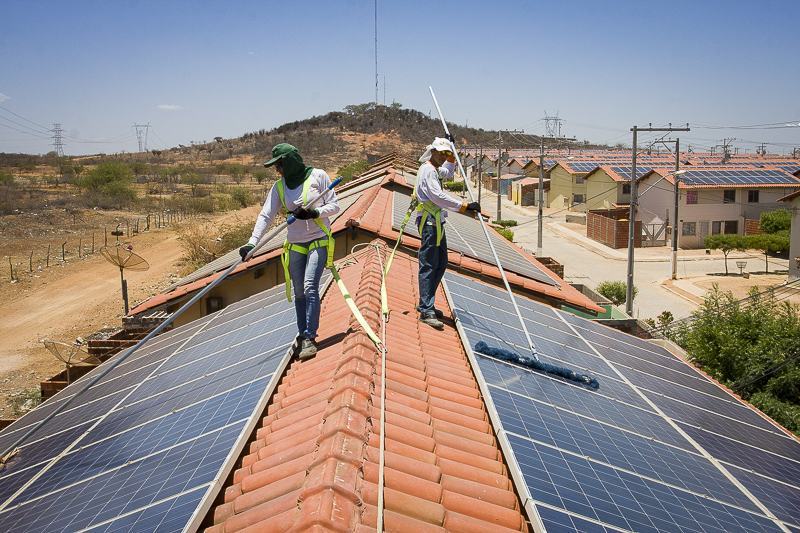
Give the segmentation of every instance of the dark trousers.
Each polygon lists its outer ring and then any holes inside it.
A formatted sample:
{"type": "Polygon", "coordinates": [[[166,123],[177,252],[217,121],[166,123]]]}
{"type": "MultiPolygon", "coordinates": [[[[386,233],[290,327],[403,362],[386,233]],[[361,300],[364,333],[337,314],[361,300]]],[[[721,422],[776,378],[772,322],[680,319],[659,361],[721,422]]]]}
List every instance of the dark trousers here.
{"type": "Polygon", "coordinates": [[[423,228],[421,239],[421,245],[418,255],[419,270],[418,279],[420,299],[417,309],[422,315],[433,315],[436,291],[445,273],[448,261],[446,236],[442,226],[442,238],[440,244],[436,246],[436,228],[434,224],[426,224],[423,228]]]}

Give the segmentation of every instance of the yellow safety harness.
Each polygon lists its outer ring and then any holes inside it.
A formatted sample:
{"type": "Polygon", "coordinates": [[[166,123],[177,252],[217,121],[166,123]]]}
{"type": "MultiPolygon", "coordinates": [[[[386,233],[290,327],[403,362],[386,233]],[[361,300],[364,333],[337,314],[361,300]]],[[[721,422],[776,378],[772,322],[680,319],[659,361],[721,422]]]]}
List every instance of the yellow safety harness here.
{"type": "MultiPolygon", "coordinates": [[[[354,317],[373,343],[378,347],[383,344],[360,312],[347,288],[341,279],[338,271],[334,264],[335,240],[329,227],[317,217],[313,220],[327,236],[311,242],[307,247],[285,241],[281,258],[284,270],[287,301],[291,301],[292,291],[291,278],[289,270],[290,254],[291,250],[306,256],[312,250],[325,246],[327,250],[327,256],[326,267],[330,270],[345,301],[354,317]]],[[[284,209],[288,211],[285,199],[284,180],[280,179],[276,184],[280,201],[284,209]]],[[[302,199],[303,206],[308,203],[308,193],[310,189],[311,179],[306,179],[303,184],[302,199]]]]}
{"type": "MultiPolygon", "coordinates": [[[[442,239],[442,227],[441,216],[442,208],[429,200],[419,203],[417,193],[418,181],[415,185],[412,200],[412,204],[416,201],[416,212],[421,213],[418,229],[421,239],[424,226],[428,216],[432,216],[434,219],[436,227],[436,245],[439,246],[442,239]]],[[[410,217],[410,212],[406,215],[410,217]]]]}

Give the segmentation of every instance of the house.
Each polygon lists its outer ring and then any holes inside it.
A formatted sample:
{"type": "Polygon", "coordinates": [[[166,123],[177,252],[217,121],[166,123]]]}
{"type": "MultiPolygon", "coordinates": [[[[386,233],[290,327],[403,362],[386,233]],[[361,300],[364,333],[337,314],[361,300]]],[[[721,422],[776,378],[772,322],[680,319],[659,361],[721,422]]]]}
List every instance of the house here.
{"type": "MultiPolygon", "coordinates": [[[[630,204],[631,180],[631,166],[617,166],[603,165],[589,172],[584,179],[586,186],[586,210],[609,209],[625,204],[630,204]]],[[[637,167],[637,176],[641,177],[652,169],[646,167],[637,167]]]]}
{"type": "MultiPolygon", "coordinates": [[[[717,167],[690,167],[679,178],[679,245],[683,248],[704,248],[705,237],[715,234],[745,234],[747,225],[753,226],[759,220],[761,212],[781,208],[780,198],[800,188],[800,179],[782,170],[765,168],[717,167]]],[[[670,170],[658,169],[640,178],[639,190],[640,194],[637,216],[644,224],[665,224],[674,206],[674,178],[670,170]]]]}
{"type": "MultiPolygon", "coordinates": [[[[512,183],[511,188],[511,199],[514,204],[524,206],[531,206],[538,205],[538,190],[539,178],[527,177],[512,183]]],[[[550,182],[549,178],[543,179],[543,205],[547,205],[547,199],[549,192],[550,182]]]]}
{"type": "Polygon", "coordinates": [[[594,162],[559,160],[550,171],[549,175],[551,182],[548,207],[555,208],[568,208],[576,211],[585,212],[586,191],[585,176],[600,165],[594,162]]]}
{"type": "Polygon", "coordinates": [[[516,157],[510,157],[506,164],[503,170],[503,173],[514,174],[524,174],[523,169],[527,163],[524,159],[516,157]]]}
{"type": "MultiPolygon", "coordinates": [[[[3,449],[35,428],[36,432],[5,457],[0,476],[0,527],[4,531],[195,531],[203,527],[210,533],[242,531],[449,531],[508,532],[517,531],[656,530],[797,531],[797,468],[800,440],[699,371],[671,344],[641,339],[562,310],[563,306],[596,313],[599,307],[511,243],[499,250],[523,318],[517,317],[494,265],[486,261],[478,239],[464,247],[457,235],[476,230],[475,219],[452,217],[451,265],[435,298],[447,324],[441,332],[420,325],[415,316],[419,238],[410,227],[388,275],[383,275],[390,247],[399,236],[395,222],[408,204],[411,175],[400,161],[383,161],[342,190],[356,198],[337,222],[359,247],[347,250],[338,262],[341,277],[370,328],[378,333],[382,342],[376,346],[355,319],[327,273],[321,291],[320,351],[315,358],[301,362],[295,356],[294,310],[277,283],[154,337],[130,355],[119,355],[0,432],[3,449]],[[493,351],[498,347],[527,357],[532,343],[538,359],[555,367],[533,367],[493,351]]],[[[236,275],[245,279],[267,263],[248,265],[236,275]]],[[[202,272],[196,281],[215,279],[221,264],[202,272]]]]}
{"type": "MultiPolygon", "coordinates": [[[[780,201],[788,204],[788,208],[792,214],[792,219],[790,232],[789,268],[788,281],[793,281],[800,280],[800,191],[796,191],[781,198],[780,201]]],[[[798,171],[800,174],[800,167],[798,171]]]]}

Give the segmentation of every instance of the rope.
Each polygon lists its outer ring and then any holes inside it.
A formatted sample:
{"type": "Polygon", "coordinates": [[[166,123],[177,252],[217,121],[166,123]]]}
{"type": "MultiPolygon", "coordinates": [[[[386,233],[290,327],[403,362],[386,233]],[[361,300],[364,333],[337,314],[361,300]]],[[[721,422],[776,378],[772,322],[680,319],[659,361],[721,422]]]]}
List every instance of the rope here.
{"type": "Polygon", "coordinates": [[[389,316],[388,303],[384,306],[384,298],[386,294],[385,287],[385,278],[388,272],[389,262],[384,266],[379,245],[375,245],[376,252],[381,263],[382,283],[381,281],[382,293],[381,334],[383,342],[380,347],[381,357],[381,397],[380,420],[379,459],[378,493],[377,512],[377,529],[378,533],[383,533],[384,490],[385,448],[385,422],[386,418],[385,413],[386,409],[385,405],[386,399],[386,326],[389,316]]]}

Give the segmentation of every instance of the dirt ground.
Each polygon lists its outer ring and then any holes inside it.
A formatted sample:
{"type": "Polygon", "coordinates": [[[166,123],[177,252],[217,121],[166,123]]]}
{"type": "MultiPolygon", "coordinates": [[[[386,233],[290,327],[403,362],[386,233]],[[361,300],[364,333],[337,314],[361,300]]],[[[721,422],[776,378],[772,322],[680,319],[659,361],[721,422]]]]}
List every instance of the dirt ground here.
{"type": "MultiPolygon", "coordinates": [[[[760,292],[770,287],[775,287],[786,282],[786,275],[766,274],[759,274],[757,275],[751,275],[750,278],[744,278],[738,275],[732,276],[713,276],[694,283],[696,286],[701,287],[706,290],[710,290],[714,284],[717,284],[722,291],[731,291],[736,299],[741,299],[747,297],[751,288],[756,287],[760,292]]],[[[800,305],[800,288],[790,295],[782,295],[781,301],[785,301],[800,305]]]]}
{"type": "MultiPolygon", "coordinates": [[[[12,284],[7,277],[0,284],[0,418],[12,418],[11,397],[38,386],[39,382],[63,370],[63,364],[47,351],[38,339],[45,337],[69,343],[77,337],[84,337],[104,327],[120,326],[123,313],[119,271],[97,254],[84,259],[45,269],[33,276],[22,276],[22,281],[12,284]]],[[[140,234],[130,239],[135,251],[151,264],[148,271],[126,273],[131,306],[162,290],[174,281],[180,268],[180,259],[183,253],[174,228],[165,228],[140,234]]],[[[255,205],[248,208],[211,217],[217,223],[254,220],[261,206],[255,205]]]]}

